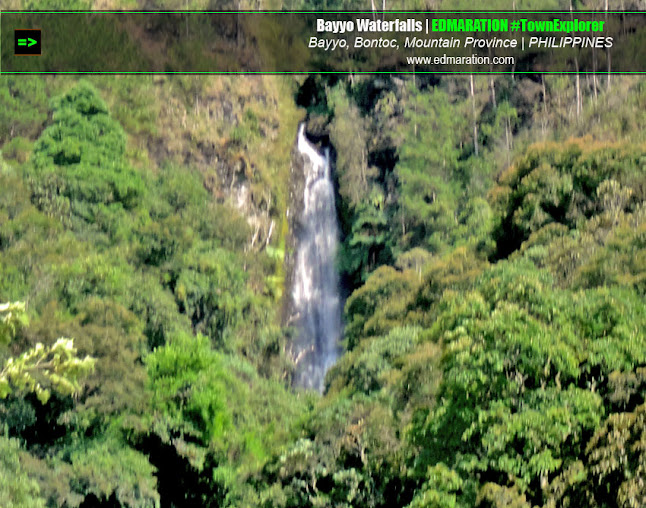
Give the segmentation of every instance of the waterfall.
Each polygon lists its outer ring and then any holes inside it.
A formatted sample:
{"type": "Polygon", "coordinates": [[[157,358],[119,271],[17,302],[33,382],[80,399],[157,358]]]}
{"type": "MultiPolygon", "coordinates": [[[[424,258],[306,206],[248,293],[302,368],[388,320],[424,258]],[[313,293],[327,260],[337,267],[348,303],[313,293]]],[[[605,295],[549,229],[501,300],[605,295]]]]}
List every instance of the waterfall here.
{"type": "Polygon", "coordinates": [[[300,226],[296,239],[295,260],[292,291],[292,297],[298,332],[293,349],[296,365],[294,385],[323,391],[325,372],[335,363],[339,353],[338,343],[341,332],[341,306],[338,275],[335,265],[338,240],[338,228],[333,185],[330,173],[329,151],[326,147],[322,156],[305,136],[305,123],[299,126],[297,149],[303,159],[303,168],[305,181],[302,214],[299,221],[300,226]]]}

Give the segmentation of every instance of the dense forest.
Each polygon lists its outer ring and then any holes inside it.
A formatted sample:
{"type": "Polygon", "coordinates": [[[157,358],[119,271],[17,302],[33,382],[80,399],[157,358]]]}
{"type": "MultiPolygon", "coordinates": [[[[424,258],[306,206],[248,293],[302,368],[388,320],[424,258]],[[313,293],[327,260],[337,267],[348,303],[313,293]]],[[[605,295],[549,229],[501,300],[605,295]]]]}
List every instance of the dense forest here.
{"type": "MultiPolygon", "coordinates": [[[[609,507],[646,507],[646,80],[640,76],[597,75],[189,76],[3,76],[0,84],[0,507],[14,507],[366,507],[452,508],[609,507]],[[341,240],[337,263],[345,294],[343,355],[327,374],[323,395],[292,387],[295,360],[289,348],[295,332],[283,319],[289,252],[290,169],[298,123],[305,120],[311,139],[332,150],[341,240]]],[[[280,8],[343,8],[344,2],[284,1],[280,8]]],[[[570,2],[517,2],[517,8],[570,7],[570,2]]],[[[76,7],[113,8],[118,2],[77,0],[76,7]]],[[[126,8],[159,8],[164,2],[120,2],[126,8]]],[[[405,7],[441,8],[449,2],[410,2],[405,7]]],[[[9,8],[33,7],[39,2],[8,0],[9,8]]],[[[574,2],[574,7],[603,7],[603,2],[574,2]]],[[[644,8],[627,0],[624,8],[644,8]]],[[[182,7],[206,7],[193,1],[182,7]]]]}

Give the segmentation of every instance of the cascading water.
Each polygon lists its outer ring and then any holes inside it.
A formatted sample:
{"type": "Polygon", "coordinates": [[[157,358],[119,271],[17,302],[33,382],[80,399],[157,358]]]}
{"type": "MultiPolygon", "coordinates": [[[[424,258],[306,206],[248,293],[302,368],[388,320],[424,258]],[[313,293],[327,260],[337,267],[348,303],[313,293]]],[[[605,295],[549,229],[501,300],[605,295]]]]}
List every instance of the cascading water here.
{"type": "Polygon", "coordinates": [[[305,123],[299,126],[297,149],[303,159],[303,168],[305,180],[302,215],[299,222],[300,226],[296,239],[296,254],[292,288],[293,310],[298,331],[293,350],[296,365],[294,385],[323,391],[325,372],[335,363],[339,353],[339,339],[341,332],[341,306],[338,274],[335,265],[338,240],[338,228],[333,185],[331,181],[329,151],[326,147],[322,156],[305,136],[305,123]]]}

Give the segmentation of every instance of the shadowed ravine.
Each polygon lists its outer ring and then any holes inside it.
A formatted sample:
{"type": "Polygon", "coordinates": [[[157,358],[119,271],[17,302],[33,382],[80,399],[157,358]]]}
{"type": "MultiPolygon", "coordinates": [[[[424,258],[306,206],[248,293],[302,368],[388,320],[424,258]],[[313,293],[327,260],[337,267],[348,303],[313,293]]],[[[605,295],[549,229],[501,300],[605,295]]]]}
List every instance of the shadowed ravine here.
{"type": "Polygon", "coordinates": [[[338,228],[333,185],[331,181],[329,151],[326,147],[322,156],[305,136],[305,124],[300,124],[298,135],[297,150],[303,158],[304,188],[302,215],[300,221],[301,227],[296,239],[296,254],[292,290],[292,296],[298,332],[293,349],[296,366],[294,385],[323,391],[325,372],[335,363],[339,353],[338,341],[341,333],[341,312],[338,274],[335,265],[338,240],[338,228]]]}

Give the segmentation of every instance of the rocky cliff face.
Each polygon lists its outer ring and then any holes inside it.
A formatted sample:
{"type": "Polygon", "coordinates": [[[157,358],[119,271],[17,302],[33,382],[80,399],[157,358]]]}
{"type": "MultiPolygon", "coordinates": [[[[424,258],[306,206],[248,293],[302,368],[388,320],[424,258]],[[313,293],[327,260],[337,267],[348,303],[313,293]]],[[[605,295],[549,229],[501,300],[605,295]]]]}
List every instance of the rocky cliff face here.
{"type": "Polygon", "coordinates": [[[288,206],[285,212],[288,224],[288,233],[286,239],[286,247],[284,260],[285,272],[285,286],[286,290],[283,300],[282,322],[285,327],[296,327],[298,318],[291,293],[288,289],[293,287],[296,261],[296,251],[298,243],[298,238],[303,234],[303,219],[305,179],[305,156],[298,151],[295,137],[291,153],[291,160],[289,170],[289,177],[288,206]]]}
{"type": "Polygon", "coordinates": [[[148,159],[159,167],[170,164],[194,167],[202,173],[205,187],[210,191],[218,202],[230,205],[246,218],[249,225],[249,249],[258,250],[276,242],[281,218],[287,205],[287,190],[289,178],[290,148],[301,113],[294,102],[290,81],[278,76],[215,77],[191,76],[170,77],[154,76],[147,85],[146,91],[157,110],[152,112],[154,127],[150,132],[133,132],[135,144],[144,149],[148,159]]]}

